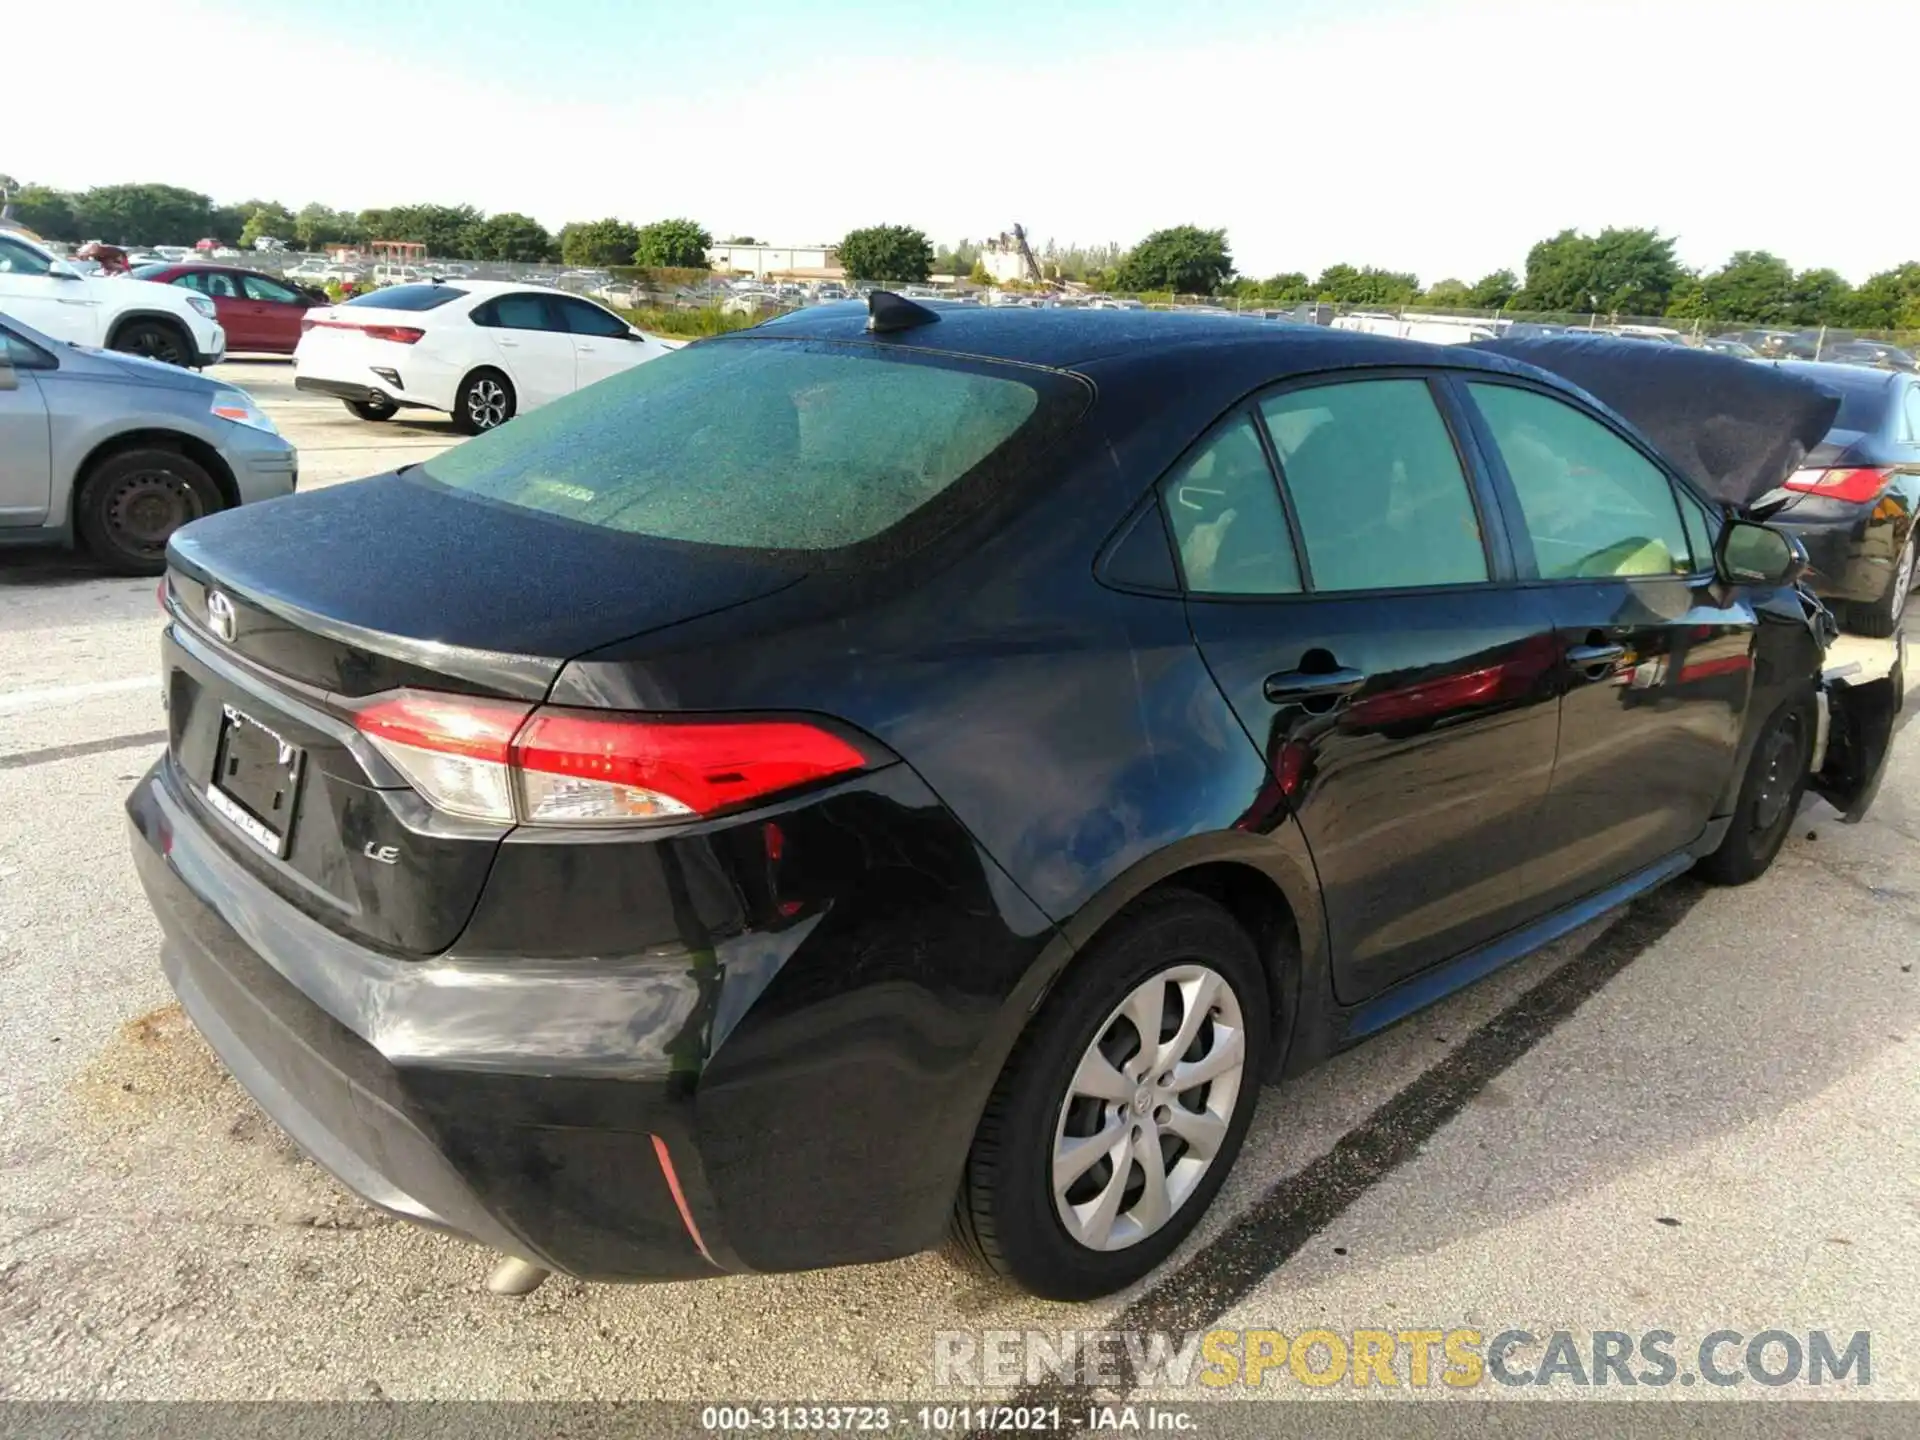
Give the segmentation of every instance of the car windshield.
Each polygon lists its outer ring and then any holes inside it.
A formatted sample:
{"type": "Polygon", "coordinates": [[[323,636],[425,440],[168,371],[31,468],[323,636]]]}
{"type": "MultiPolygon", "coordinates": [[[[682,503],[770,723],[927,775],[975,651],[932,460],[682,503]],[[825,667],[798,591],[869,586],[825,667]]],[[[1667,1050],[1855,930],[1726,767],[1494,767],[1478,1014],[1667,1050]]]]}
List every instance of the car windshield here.
{"type": "Polygon", "coordinates": [[[770,551],[832,552],[873,540],[920,512],[976,498],[973,478],[1017,471],[1017,451],[1077,417],[1086,402],[1082,388],[1066,377],[1031,369],[883,351],[872,345],[754,339],[698,343],[564,399],[425,463],[421,474],[453,489],[605,528],[671,540],[770,551]]]}
{"type": "Polygon", "coordinates": [[[368,292],[345,301],[345,305],[418,312],[432,310],[470,292],[452,286],[431,284],[415,284],[394,286],[368,292]]]}

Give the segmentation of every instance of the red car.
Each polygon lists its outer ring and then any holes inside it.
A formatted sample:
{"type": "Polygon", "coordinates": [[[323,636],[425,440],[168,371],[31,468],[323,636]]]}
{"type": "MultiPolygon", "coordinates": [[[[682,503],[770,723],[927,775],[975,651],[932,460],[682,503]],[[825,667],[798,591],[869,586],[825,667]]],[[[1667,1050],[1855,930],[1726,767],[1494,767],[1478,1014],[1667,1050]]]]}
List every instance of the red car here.
{"type": "Polygon", "coordinates": [[[262,352],[292,354],[299,340],[302,320],[309,308],[330,303],[321,292],[300,289],[274,277],[240,268],[197,263],[141,265],[132,272],[136,278],[181,286],[208,296],[214,303],[218,322],[226,332],[228,353],[262,352]]]}

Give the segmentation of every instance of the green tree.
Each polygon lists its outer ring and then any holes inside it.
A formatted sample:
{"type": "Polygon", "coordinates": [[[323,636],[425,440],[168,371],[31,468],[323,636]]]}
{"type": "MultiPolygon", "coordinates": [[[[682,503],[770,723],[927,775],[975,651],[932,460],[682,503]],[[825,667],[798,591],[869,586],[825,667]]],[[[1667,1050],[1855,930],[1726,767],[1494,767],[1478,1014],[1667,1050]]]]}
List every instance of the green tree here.
{"type": "Polygon", "coordinates": [[[1468,302],[1473,308],[1498,310],[1504,308],[1513,298],[1520,288],[1518,279],[1511,270],[1502,268],[1483,276],[1470,288],[1468,302]]]}
{"type": "Polygon", "coordinates": [[[996,284],[994,278],[988,270],[983,259],[976,258],[967,276],[970,283],[980,286],[992,286],[996,284]]]}
{"type": "Polygon", "coordinates": [[[1651,229],[1610,228],[1590,237],[1569,229],[1540,242],[1528,252],[1526,284],[1514,308],[1550,311],[1664,315],[1674,287],[1684,274],[1673,255],[1673,240],[1651,229]]]}
{"type": "Polygon", "coordinates": [[[358,217],[352,212],[336,211],[316,202],[307,204],[293,217],[292,236],[303,250],[317,250],[329,244],[350,243],[363,238],[358,217]]]}
{"type": "Polygon", "coordinates": [[[424,245],[428,255],[434,257],[475,258],[467,256],[464,247],[473,227],[483,219],[481,212],[473,206],[422,204],[362,212],[363,227],[367,241],[400,241],[424,245]]]}
{"type": "Polygon", "coordinates": [[[631,254],[631,263],[650,268],[705,268],[708,264],[708,252],[712,245],[712,237],[706,229],[690,219],[679,218],[654,222],[640,228],[635,247],[631,254]]]}
{"type": "Polygon", "coordinates": [[[1232,277],[1234,268],[1224,229],[1206,230],[1188,224],[1151,232],[1119,264],[1117,283],[1121,289],[1140,292],[1169,291],[1178,294],[1212,295],[1232,277]]]}
{"type": "Polygon", "coordinates": [[[1840,323],[1852,299],[1853,289],[1845,279],[1830,268],[1804,270],[1795,277],[1790,299],[1789,324],[1810,325],[1840,323]]]}
{"type": "Polygon", "coordinates": [[[1393,272],[1369,266],[1358,268],[1342,263],[1325,268],[1313,285],[1314,298],[1341,303],[1372,306],[1400,306],[1412,302],[1419,293],[1418,277],[1409,272],[1393,272]]]}
{"type": "Polygon", "coordinates": [[[295,218],[286,207],[275,202],[254,205],[247,214],[242,228],[237,238],[241,248],[252,248],[258,238],[266,236],[286,241],[294,239],[296,224],[295,218]]]}
{"type": "Polygon", "coordinates": [[[559,238],[562,262],[575,267],[603,267],[631,264],[639,244],[639,231],[632,225],[615,217],[587,222],[572,222],[562,227],[559,238]]]}
{"type": "MultiPolygon", "coordinates": [[[[75,197],[45,186],[29,185],[11,187],[10,208],[14,219],[43,238],[72,243],[82,239],[75,207],[75,197]]],[[[5,184],[4,177],[0,177],[0,186],[5,184]]]]}
{"type": "Polygon", "coordinates": [[[896,225],[879,225],[849,231],[836,248],[839,262],[850,278],[859,281],[881,281],[908,282],[925,281],[932,271],[933,250],[925,234],[916,228],[896,225]]]}
{"type": "Polygon", "coordinates": [[[1842,323],[1860,329],[1920,329],[1920,262],[1910,261],[1894,269],[1873,275],[1853,292],[1840,317],[1842,323]]]}
{"type": "Polygon", "coordinates": [[[77,226],[90,239],[99,239],[109,243],[191,245],[209,232],[213,205],[206,195],[170,185],[140,183],[97,187],[83,193],[75,203],[77,226]]]}
{"type": "Polygon", "coordinates": [[[1456,278],[1447,278],[1435,282],[1419,297],[1422,303],[1436,307],[1467,308],[1473,305],[1471,289],[1465,282],[1456,278]]]}
{"type": "Polygon", "coordinates": [[[556,242],[547,230],[531,217],[515,212],[504,212],[486,218],[469,227],[461,239],[462,253],[470,258],[525,263],[538,263],[551,260],[557,252],[556,242]]]}
{"type": "Polygon", "coordinates": [[[1722,268],[1701,278],[1700,291],[1706,319],[1739,320],[1763,324],[1789,323],[1794,307],[1794,274],[1787,262],[1766,251],[1736,251],[1722,268]]]}

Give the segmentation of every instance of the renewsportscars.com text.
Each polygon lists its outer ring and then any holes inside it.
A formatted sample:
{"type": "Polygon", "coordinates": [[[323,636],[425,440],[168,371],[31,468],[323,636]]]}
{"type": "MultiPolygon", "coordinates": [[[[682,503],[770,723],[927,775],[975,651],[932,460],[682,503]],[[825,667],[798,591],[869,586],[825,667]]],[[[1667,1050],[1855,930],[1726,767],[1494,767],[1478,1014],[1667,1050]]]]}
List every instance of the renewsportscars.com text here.
{"type": "Polygon", "coordinates": [[[1872,1384],[1870,1331],[1714,1330],[1693,1340],[1667,1330],[1536,1333],[1518,1328],[1496,1331],[1432,1328],[1328,1330],[1219,1329],[1175,1335],[1163,1332],[982,1330],[938,1332],[934,1338],[934,1383],[945,1386],[1003,1388],[1054,1382],[1103,1387],[1125,1382],[1155,1388],[1198,1387],[1202,1392],[1293,1385],[1465,1390],[1492,1384],[1513,1387],[1811,1386],[1872,1384]]]}

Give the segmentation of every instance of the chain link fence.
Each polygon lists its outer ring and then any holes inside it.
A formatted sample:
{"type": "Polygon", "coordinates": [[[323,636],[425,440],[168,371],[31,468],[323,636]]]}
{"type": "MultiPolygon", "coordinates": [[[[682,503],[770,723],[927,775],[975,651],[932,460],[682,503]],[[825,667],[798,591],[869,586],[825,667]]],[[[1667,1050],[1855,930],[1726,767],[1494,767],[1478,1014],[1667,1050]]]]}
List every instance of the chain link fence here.
{"type": "MultiPolygon", "coordinates": [[[[1248,298],[1172,294],[1100,295],[1062,291],[960,286],[894,286],[910,293],[996,305],[1112,307],[1246,315],[1275,321],[1316,324],[1440,343],[1470,343],[1473,339],[1580,331],[1658,343],[1680,344],[1766,358],[1839,359],[1910,367],[1920,346],[1920,330],[1877,330],[1631,315],[1273,301],[1248,298]]],[[[363,289],[436,277],[536,283],[588,296],[621,310],[640,312],[713,311],[733,326],[813,303],[842,299],[857,289],[849,282],[758,280],[695,270],[663,271],[434,258],[383,260],[363,251],[359,256],[292,252],[248,253],[245,263],[308,286],[363,289]]]]}

